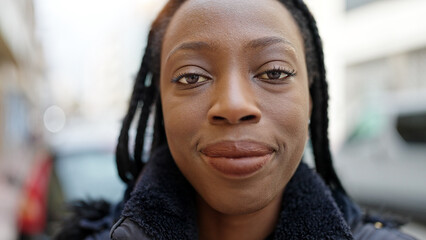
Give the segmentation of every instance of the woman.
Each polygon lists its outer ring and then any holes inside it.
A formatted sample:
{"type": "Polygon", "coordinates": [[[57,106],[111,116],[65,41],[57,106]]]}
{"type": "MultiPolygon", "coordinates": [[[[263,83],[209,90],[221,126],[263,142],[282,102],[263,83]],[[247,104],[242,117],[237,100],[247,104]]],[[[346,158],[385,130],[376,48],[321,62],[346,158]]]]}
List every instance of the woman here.
{"type": "Polygon", "coordinates": [[[327,135],[327,103],[328,97],[321,41],[312,15],[301,0],[214,0],[171,0],[153,23],[142,64],[134,88],[129,109],[124,121],[117,149],[117,164],[120,177],[130,186],[121,215],[110,232],[111,239],[413,239],[394,229],[392,223],[375,224],[362,216],[358,208],[347,196],[332,166],[327,135]],[[150,110],[155,111],[154,133],[149,161],[144,165],[142,153],[150,110]],[[309,134],[312,142],[317,172],[309,169],[301,160],[309,134]],[[128,133],[133,119],[139,119],[133,157],[128,152],[129,139],[128,133]]]}

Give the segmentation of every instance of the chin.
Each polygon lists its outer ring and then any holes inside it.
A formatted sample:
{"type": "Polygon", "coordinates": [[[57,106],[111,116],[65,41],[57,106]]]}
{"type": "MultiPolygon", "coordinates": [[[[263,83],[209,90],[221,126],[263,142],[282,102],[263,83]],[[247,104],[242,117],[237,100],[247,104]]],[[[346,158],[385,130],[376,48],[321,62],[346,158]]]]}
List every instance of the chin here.
{"type": "Polygon", "coordinates": [[[279,200],[283,192],[281,190],[276,196],[272,193],[276,191],[265,192],[263,188],[262,191],[251,190],[249,193],[245,192],[230,193],[226,194],[221,194],[221,196],[210,196],[202,197],[204,202],[211,208],[217,212],[227,215],[240,215],[251,214],[256,212],[270,205],[278,196],[279,200]]]}

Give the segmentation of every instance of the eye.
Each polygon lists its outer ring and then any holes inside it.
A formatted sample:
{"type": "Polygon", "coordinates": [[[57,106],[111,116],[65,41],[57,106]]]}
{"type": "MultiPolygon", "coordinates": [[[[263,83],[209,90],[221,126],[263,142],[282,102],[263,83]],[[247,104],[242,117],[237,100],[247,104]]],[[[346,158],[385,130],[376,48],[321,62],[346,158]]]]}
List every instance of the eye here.
{"type": "Polygon", "coordinates": [[[295,75],[295,71],[293,70],[276,69],[272,69],[264,72],[256,76],[258,78],[262,80],[283,80],[287,79],[287,78],[295,75]]]}
{"type": "Polygon", "coordinates": [[[198,84],[206,81],[210,79],[206,77],[199,74],[189,73],[184,73],[186,74],[182,74],[172,80],[172,82],[177,82],[183,84],[198,84]]]}

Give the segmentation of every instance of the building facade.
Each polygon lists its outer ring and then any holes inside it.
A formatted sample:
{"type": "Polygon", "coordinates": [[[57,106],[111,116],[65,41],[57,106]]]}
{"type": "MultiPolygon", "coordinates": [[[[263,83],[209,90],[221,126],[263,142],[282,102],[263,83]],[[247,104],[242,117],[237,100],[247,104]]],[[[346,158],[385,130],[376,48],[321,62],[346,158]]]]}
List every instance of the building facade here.
{"type": "Polygon", "coordinates": [[[372,107],[382,107],[377,101],[383,95],[396,94],[408,91],[413,92],[426,90],[426,68],[424,68],[426,59],[426,16],[424,9],[426,9],[426,1],[420,0],[326,0],[320,1],[306,0],[317,19],[320,32],[323,38],[330,89],[330,99],[331,109],[330,116],[331,126],[330,131],[334,152],[338,149],[372,107]]]}

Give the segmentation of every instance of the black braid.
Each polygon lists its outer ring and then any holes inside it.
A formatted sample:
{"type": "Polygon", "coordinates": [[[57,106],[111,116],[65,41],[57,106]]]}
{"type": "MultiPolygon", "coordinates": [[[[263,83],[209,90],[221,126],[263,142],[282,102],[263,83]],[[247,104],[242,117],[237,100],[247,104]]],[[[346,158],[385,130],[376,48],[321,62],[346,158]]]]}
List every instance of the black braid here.
{"type": "Polygon", "coordinates": [[[328,127],[329,123],[328,116],[328,87],[326,79],[326,75],[322,43],[315,20],[308,8],[302,0],[280,0],[292,14],[298,25],[304,39],[306,62],[308,73],[310,88],[310,92],[313,102],[310,130],[312,145],[317,172],[322,176],[324,180],[330,187],[338,189],[345,192],[341,183],[332,165],[332,159],[330,151],[328,135],[328,127]]]}
{"type": "Polygon", "coordinates": [[[150,64],[152,56],[151,49],[151,44],[154,30],[151,30],[148,38],[148,42],[139,72],[135,81],[133,91],[131,97],[128,111],[123,121],[122,127],[118,141],[116,152],[116,160],[118,172],[120,177],[125,183],[130,184],[136,179],[143,166],[141,155],[143,149],[144,139],[145,131],[150,109],[152,105],[156,90],[155,88],[156,84],[152,84],[147,85],[148,76],[152,74],[150,70],[151,68],[150,64]],[[133,158],[130,156],[129,149],[129,131],[137,110],[142,104],[142,109],[140,114],[133,158]]]}
{"type": "MultiPolygon", "coordinates": [[[[155,114],[153,138],[151,146],[151,152],[161,145],[166,144],[166,137],[163,122],[163,117],[159,92],[160,65],[161,47],[165,32],[172,17],[179,7],[186,0],[170,0],[154,22],[149,35],[146,50],[138,76],[136,80],[127,115],[125,116],[117,147],[117,165],[119,174],[122,180],[131,186],[137,178],[143,167],[142,154],[148,119],[151,112],[151,106],[155,105],[155,114]],[[134,153],[134,159],[131,159],[128,150],[128,132],[138,106],[142,108],[139,118],[134,153]],[[148,74],[152,74],[151,85],[145,86],[148,74]]],[[[315,20],[307,7],[302,0],[279,0],[290,12],[296,21],[304,39],[305,51],[309,82],[309,89],[313,102],[310,131],[317,172],[322,176],[324,180],[330,187],[338,189],[345,192],[332,165],[332,159],[329,146],[328,131],[328,93],[322,43],[318,31],[315,20]]]]}
{"type": "Polygon", "coordinates": [[[155,85],[152,85],[146,88],[145,89],[143,99],[143,104],[141,112],[139,119],[137,130],[137,134],[135,140],[134,153],[135,165],[136,169],[140,169],[139,170],[143,168],[143,163],[142,154],[144,147],[146,129],[149,116],[155,95],[156,92],[155,85]]]}
{"type": "Polygon", "coordinates": [[[329,121],[328,116],[328,102],[329,98],[328,91],[328,85],[326,79],[326,74],[323,49],[322,43],[315,20],[308,8],[302,0],[293,0],[294,4],[299,11],[292,11],[290,10],[296,19],[299,17],[297,13],[300,11],[301,17],[303,17],[305,21],[297,21],[305,40],[306,59],[308,68],[308,73],[311,85],[310,90],[313,104],[310,128],[311,138],[315,162],[317,172],[322,176],[324,180],[330,187],[344,191],[344,189],[333,167],[329,143],[328,132],[329,121]]]}
{"type": "MultiPolygon", "coordinates": [[[[141,78],[138,77],[135,82],[133,91],[132,93],[128,111],[124,119],[117,146],[116,153],[116,159],[118,171],[120,177],[124,182],[129,183],[133,180],[129,173],[133,174],[135,172],[131,172],[133,168],[132,163],[128,149],[129,135],[129,130],[137,109],[139,102],[139,95],[141,95],[143,91],[143,87],[141,85],[141,78]]],[[[143,60],[138,76],[146,76],[148,70],[145,65],[143,60]]]]}
{"type": "Polygon", "coordinates": [[[166,138],[163,123],[163,119],[159,97],[159,84],[161,47],[164,34],[169,23],[172,17],[178,8],[184,1],[182,0],[173,0],[168,2],[157,18],[153,23],[149,34],[144,56],[134,86],[127,114],[124,118],[116,150],[116,157],[117,169],[120,177],[131,189],[144,166],[144,162],[142,158],[148,119],[153,105],[154,104],[156,111],[153,138],[151,149],[151,153],[158,146],[166,143],[166,138]],[[133,154],[133,158],[130,157],[129,148],[129,131],[138,107],[142,108],[140,112],[133,154]]]}

